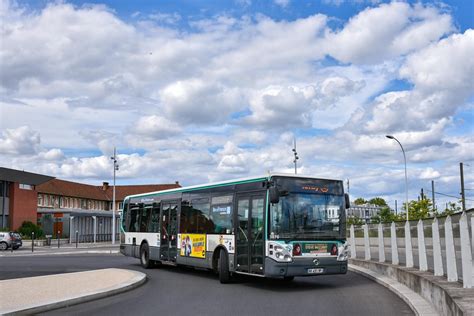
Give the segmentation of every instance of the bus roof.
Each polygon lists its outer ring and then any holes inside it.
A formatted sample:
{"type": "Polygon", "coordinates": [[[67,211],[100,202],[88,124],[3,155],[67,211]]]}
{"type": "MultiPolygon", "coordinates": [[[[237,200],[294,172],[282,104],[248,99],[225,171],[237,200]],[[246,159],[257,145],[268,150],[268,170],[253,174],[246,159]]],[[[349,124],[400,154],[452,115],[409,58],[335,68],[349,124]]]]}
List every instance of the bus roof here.
{"type": "Polygon", "coordinates": [[[210,183],[191,186],[184,187],[165,190],[145,193],[127,196],[124,200],[132,198],[154,195],[159,195],[169,193],[193,191],[195,190],[223,186],[233,184],[237,184],[257,182],[259,181],[268,180],[273,177],[277,176],[282,177],[305,178],[333,181],[342,181],[340,180],[328,179],[324,179],[312,176],[292,174],[276,173],[270,173],[266,176],[254,177],[249,177],[210,183]]]}

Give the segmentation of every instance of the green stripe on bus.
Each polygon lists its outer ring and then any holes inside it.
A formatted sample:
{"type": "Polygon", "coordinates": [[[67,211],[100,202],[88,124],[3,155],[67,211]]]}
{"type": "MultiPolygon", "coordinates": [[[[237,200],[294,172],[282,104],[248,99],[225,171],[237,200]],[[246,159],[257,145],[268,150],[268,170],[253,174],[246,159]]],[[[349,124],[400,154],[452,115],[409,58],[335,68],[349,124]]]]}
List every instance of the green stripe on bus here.
{"type": "Polygon", "coordinates": [[[169,194],[174,193],[184,193],[189,192],[206,189],[226,186],[238,184],[242,184],[258,182],[263,180],[267,180],[269,178],[263,178],[251,179],[243,181],[232,182],[213,185],[202,185],[204,186],[189,189],[185,188],[181,188],[170,191],[164,192],[158,192],[135,195],[128,196],[126,199],[129,199],[141,197],[154,196],[169,194]]]}

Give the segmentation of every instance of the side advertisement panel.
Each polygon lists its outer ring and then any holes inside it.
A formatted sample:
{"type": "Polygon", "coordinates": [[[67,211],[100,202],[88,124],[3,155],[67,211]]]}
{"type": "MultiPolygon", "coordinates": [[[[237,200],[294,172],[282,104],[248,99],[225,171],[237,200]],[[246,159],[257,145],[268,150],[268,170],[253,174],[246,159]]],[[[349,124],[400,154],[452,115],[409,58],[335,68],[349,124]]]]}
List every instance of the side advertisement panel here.
{"type": "Polygon", "coordinates": [[[180,256],[200,258],[205,258],[206,254],[206,234],[178,234],[178,246],[180,249],[180,256]]]}
{"type": "Polygon", "coordinates": [[[208,235],[207,238],[207,250],[210,251],[214,251],[215,248],[219,245],[224,245],[227,250],[229,254],[231,254],[235,253],[235,240],[234,235],[208,235]]]}

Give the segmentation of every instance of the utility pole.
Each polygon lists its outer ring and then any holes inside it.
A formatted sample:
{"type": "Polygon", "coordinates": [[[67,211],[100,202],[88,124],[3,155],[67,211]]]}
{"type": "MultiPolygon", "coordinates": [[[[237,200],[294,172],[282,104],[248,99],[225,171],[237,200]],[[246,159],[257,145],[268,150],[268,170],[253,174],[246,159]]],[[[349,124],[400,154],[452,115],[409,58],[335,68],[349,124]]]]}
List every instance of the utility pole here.
{"type": "Polygon", "coordinates": [[[461,161],[460,166],[460,170],[461,186],[461,190],[462,208],[463,213],[466,209],[465,202],[465,196],[464,181],[463,168],[463,164],[461,161]]]}
{"type": "Polygon", "coordinates": [[[299,159],[296,149],[296,138],[294,138],[294,148],[292,150],[294,154],[294,160],[293,160],[295,168],[295,176],[297,173],[297,160],[299,159]]]}
{"type": "Polygon", "coordinates": [[[398,214],[397,205],[397,200],[395,200],[395,214],[397,215],[398,214]]]}
{"type": "Polygon", "coordinates": [[[423,188],[421,188],[421,201],[423,201],[425,199],[424,194],[423,188]]]}
{"type": "Polygon", "coordinates": [[[347,192],[349,196],[350,194],[350,182],[348,178],[347,180],[347,192]]]}
{"type": "Polygon", "coordinates": [[[432,194],[432,201],[433,213],[436,213],[435,195],[434,181],[434,180],[431,181],[431,185],[432,189],[431,188],[432,194]]]}

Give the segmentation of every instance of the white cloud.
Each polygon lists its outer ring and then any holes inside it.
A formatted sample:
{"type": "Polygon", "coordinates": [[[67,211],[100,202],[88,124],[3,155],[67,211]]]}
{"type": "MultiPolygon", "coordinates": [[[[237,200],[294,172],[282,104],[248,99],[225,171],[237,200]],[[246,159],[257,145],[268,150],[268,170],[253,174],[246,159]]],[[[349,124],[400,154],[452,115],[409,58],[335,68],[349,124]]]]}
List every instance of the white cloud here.
{"type": "Polygon", "coordinates": [[[289,5],[290,1],[291,0],[274,0],[275,4],[283,8],[285,8],[289,5]]]}
{"type": "Polygon", "coordinates": [[[454,30],[450,16],[430,7],[418,5],[412,6],[403,2],[393,2],[368,8],[351,18],[342,30],[328,33],[325,50],[335,58],[344,62],[363,63],[376,63],[405,54],[423,47],[449,33],[454,30]]]}
{"type": "Polygon", "coordinates": [[[314,86],[301,87],[303,88],[293,86],[287,87],[274,86],[258,92],[250,101],[250,108],[252,112],[251,116],[244,119],[244,121],[254,125],[278,129],[284,129],[293,126],[308,127],[310,123],[310,113],[313,109],[311,104],[316,93],[314,86]]]}
{"type": "Polygon", "coordinates": [[[163,13],[157,12],[158,13],[153,13],[148,15],[148,18],[152,20],[156,21],[160,23],[171,24],[175,24],[181,21],[182,17],[181,15],[176,12],[175,12],[171,14],[167,13],[163,13]]]}
{"type": "Polygon", "coordinates": [[[438,178],[440,175],[440,173],[432,168],[430,167],[429,167],[422,171],[419,177],[421,179],[426,179],[430,180],[438,178]]]}
{"type": "Polygon", "coordinates": [[[152,115],[153,116],[142,117],[135,123],[130,127],[132,133],[136,134],[140,136],[144,136],[150,139],[159,139],[166,138],[171,136],[175,136],[180,133],[182,129],[175,123],[160,116],[152,115]]]}
{"type": "MultiPolygon", "coordinates": [[[[393,134],[405,145],[410,171],[410,187],[421,186],[431,178],[437,178],[441,192],[450,193],[457,184],[451,166],[461,161],[474,162],[472,130],[465,127],[473,121],[466,115],[473,95],[473,29],[457,34],[451,16],[438,6],[395,2],[368,7],[348,20],[341,29],[330,29],[335,17],[316,14],[298,19],[278,20],[259,14],[237,16],[221,13],[202,19],[193,15],[187,31],[182,26],[190,16],[139,11],[131,21],[122,19],[111,8],[53,3],[35,12],[14,3],[3,1],[0,7],[2,45],[0,51],[2,71],[1,94],[0,164],[70,179],[100,181],[111,177],[110,153],[114,146],[118,147],[120,168],[118,178],[125,182],[174,182],[190,184],[264,173],[268,170],[293,172],[292,137],[298,138],[299,172],[325,177],[354,179],[352,193],[368,196],[379,194],[394,198],[403,197],[403,159],[397,144],[385,138],[385,134],[393,134]]],[[[351,0],[349,5],[358,6],[359,0],[351,0]]],[[[334,1],[340,5],[348,1],[334,1]]]]}
{"type": "Polygon", "coordinates": [[[206,82],[200,79],[191,79],[189,80],[176,82],[164,88],[160,94],[160,99],[163,105],[165,114],[172,120],[189,124],[211,124],[220,123],[229,118],[230,114],[237,109],[240,100],[240,96],[237,89],[225,87],[218,83],[206,82]]]}
{"type": "Polygon", "coordinates": [[[40,134],[36,131],[31,130],[28,126],[22,126],[15,129],[7,129],[2,132],[2,136],[0,138],[0,154],[17,155],[28,155],[35,154],[39,151],[40,147],[40,134]]]}
{"type": "MultiPolygon", "coordinates": [[[[474,49],[474,30],[470,29],[461,34],[454,34],[415,53],[409,56],[405,65],[401,68],[400,73],[402,77],[407,79],[414,83],[416,88],[422,91],[427,91],[431,93],[438,91],[442,92],[447,91],[453,99],[461,100],[474,93],[474,60],[471,53],[474,49]]],[[[449,107],[449,104],[444,105],[449,107]]]]}

